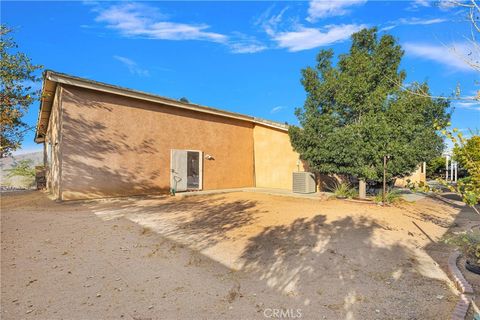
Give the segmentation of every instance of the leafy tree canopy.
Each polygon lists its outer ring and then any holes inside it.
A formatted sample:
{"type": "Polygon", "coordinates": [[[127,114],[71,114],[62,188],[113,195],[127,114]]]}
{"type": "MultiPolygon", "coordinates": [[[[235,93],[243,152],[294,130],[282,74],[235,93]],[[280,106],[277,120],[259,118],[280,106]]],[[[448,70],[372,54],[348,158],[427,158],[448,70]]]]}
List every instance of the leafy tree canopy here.
{"type": "Polygon", "coordinates": [[[467,160],[474,161],[472,162],[480,163],[480,136],[475,135],[465,140],[464,145],[459,145],[454,147],[453,151],[454,159],[459,163],[461,167],[467,167],[467,160]]]}
{"type": "Polygon", "coordinates": [[[443,182],[450,190],[459,194],[462,196],[462,201],[473,208],[479,215],[480,213],[476,207],[474,206],[480,202],[480,153],[479,155],[480,140],[480,136],[473,136],[469,139],[467,139],[456,129],[451,130],[453,131],[442,130],[442,133],[453,142],[454,158],[461,164],[462,168],[466,170],[467,174],[465,178],[459,180],[456,185],[448,184],[445,180],[443,182]]]}
{"type": "Polygon", "coordinates": [[[362,30],[352,35],[352,44],[349,52],[339,56],[336,65],[332,64],[333,50],[321,50],[317,57],[317,66],[303,69],[301,82],[308,94],[303,108],[295,110],[301,127],[290,126],[289,132],[293,147],[309,165],[313,169],[324,174],[345,174],[373,181],[381,181],[383,172],[383,156],[390,155],[387,174],[389,178],[406,176],[415,170],[420,162],[428,160],[440,154],[443,148],[443,140],[438,133],[436,126],[445,127],[449,120],[448,108],[450,104],[445,100],[436,100],[423,94],[429,90],[427,84],[412,84],[408,93],[399,89],[398,83],[403,83],[406,73],[398,69],[404,52],[391,35],[384,35],[378,40],[376,28],[362,30]]]}
{"type": "Polygon", "coordinates": [[[31,103],[40,95],[32,89],[32,84],[40,79],[35,75],[35,71],[43,67],[38,65],[32,65],[30,60],[25,54],[18,51],[18,46],[10,35],[11,31],[6,25],[0,25],[0,53],[1,57],[0,66],[0,76],[1,80],[0,87],[1,114],[0,131],[0,158],[7,156],[13,151],[19,148],[25,134],[29,129],[28,125],[22,121],[22,117],[26,112],[31,103]]]}
{"type": "Polygon", "coordinates": [[[427,162],[426,169],[426,177],[430,179],[440,177],[442,173],[442,170],[445,170],[446,165],[446,161],[445,157],[440,156],[432,159],[427,162]]]}

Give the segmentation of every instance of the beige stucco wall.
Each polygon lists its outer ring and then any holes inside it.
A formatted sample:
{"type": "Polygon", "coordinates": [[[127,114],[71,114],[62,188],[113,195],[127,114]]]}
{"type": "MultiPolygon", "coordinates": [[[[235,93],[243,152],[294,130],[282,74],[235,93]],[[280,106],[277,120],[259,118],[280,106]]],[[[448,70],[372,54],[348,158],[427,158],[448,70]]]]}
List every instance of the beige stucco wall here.
{"type": "Polygon", "coordinates": [[[49,125],[46,132],[46,136],[44,144],[44,158],[46,171],[47,185],[47,189],[56,199],[60,198],[61,191],[60,190],[61,164],[61,120],[61,87],[58,86],[52,104],[52,110],[50,114],[49,125]],[[47,151],[50,147],[52,149],[47,157],[47,151]]]}
{"type": "Polygon", "coordinates": [[[214,161],[204,159],[203,178],[203,190],[253,186],[253,124],[245,121],[227,118],[124,97],[76,87],[64,86],[62,97],[62,134],[63,138],[62,151],[62,176],[61,187],[63,200],[113,196],[119,196],[160,192],[168,192],[170,185],[170,149],[182,149],[199,150],[214,157],[214,161]]]}
{"type": "Polygon", "coordinates": [[[417,170],[410,175],[410,176],[398,179],[395,180],[395,186],[400,187],[404,187],[408,184],[407,180],[410,180],[410,183],[414,183],[417,184],[421,182],[426,182],[426,172],[425,168],[426,164],[422,163],[417,169],[417,170]]]}
{"type": "Polygon", "coordinates": [[[255,174],[256,187],[269,188],[292,189],[292,172],[300,170],[304,170],[303,166],[299,160],[299,155],[292,148],[288,132],[256,124],[253,131],[254,135],[255,174]]]}

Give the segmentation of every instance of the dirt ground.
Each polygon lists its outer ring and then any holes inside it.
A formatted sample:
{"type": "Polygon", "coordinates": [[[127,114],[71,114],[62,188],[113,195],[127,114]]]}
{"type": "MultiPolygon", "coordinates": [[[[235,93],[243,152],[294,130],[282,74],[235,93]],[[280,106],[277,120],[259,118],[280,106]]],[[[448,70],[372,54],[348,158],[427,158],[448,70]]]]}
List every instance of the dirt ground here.
{"type": "Polygon", "coordinates": [[[1,207],[1,319],[265,319],[286,318],[321,319],[448,319],[456,303],[456,292],[442,269],[448,251],[438,240],[451,226],[456,226],[463,208],[428,199],[387,208],[338,200],[319,201],[244,192],[180,198],[161,197],[131,198],[55,203],[42,192],[2,193],[1,207]]]}

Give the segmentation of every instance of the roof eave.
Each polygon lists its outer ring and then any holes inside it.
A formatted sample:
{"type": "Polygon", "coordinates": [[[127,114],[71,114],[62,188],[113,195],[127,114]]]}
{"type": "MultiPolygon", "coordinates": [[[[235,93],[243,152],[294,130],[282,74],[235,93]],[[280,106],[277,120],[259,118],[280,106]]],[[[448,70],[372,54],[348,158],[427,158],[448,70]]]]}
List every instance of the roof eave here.
{"type": "Polygon", "coordinates": [[[190,103],[183,102],[161,96],[121,87],[82,78],[47,70],[44,74],[41,103],[34,142],[40,143],[45,141],[44,136],[48,128],[48,124],[56,87],[57,84],[63,84],[118,95],[171,106],[175,107],[234,119],[241,120],[274,128],[284,131],[288,131],[288,125],[261,119],[250,116],[209,107],[190,103]]]}
{"type": "Polygon", "coordinates": [[[195,111],[217,115],[225,117],[233,118],[250,122],[254,121],[253,117],[232,112],[222,110],[206,106],[183,102],[165,97],[131,89],[121,87],[86,79],[76,77],[64,74],[49,71],[47,74],[47,79],[58,83],[104,92],[128,97],[162,104],[195,111]]]}
{"type": "Polygon", "coordinates": [[[41,93],[40,100],[40,105],[38,117],[36,126],[34,142],[41,143],[45,141],[45,135],[48,128],[49,121],[51,110],[56,88],[56,83],[48,79],[48,73],[51,71],[46,71],[44,74],[41,93]]]}

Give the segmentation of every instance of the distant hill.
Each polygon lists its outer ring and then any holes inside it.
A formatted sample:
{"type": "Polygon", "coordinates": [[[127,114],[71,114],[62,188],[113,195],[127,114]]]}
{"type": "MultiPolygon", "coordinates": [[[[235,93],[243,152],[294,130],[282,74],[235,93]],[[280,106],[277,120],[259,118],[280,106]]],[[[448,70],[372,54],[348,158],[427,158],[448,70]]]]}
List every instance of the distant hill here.
{"type": "Polygon", "coordinates": [[[22,160],[28,159],[32,160],[32,166],[43,165],[43,151],[29,153],[13,156],[11,156],[6,158],[0,159],[0,186],[23,187],[25,184],[24,178],[18,177],[7,178],[8,173],[8,169],[11,169],[16,162],[22,160]]]}

